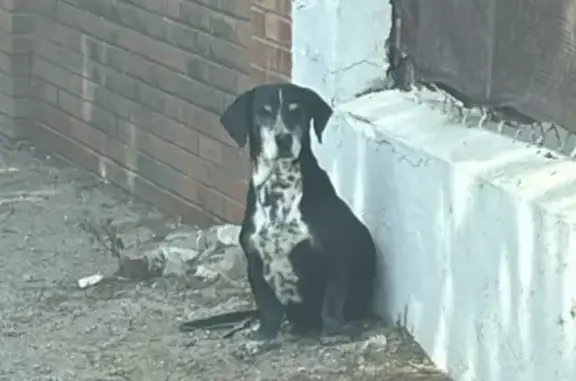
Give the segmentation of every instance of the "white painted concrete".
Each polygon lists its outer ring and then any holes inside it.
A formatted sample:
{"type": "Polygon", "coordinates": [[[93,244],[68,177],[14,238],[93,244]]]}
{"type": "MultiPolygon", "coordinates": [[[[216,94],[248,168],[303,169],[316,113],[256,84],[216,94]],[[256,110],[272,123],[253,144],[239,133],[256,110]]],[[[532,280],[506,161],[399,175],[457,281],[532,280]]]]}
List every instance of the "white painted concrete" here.
{"type": "Polygon", "coordinates": [[[294,82],[314,88],[321,93],[334,104],[353,98],[354,94],[371,86],[373,81],[384,76],[386,67],[385,40],[388,33],[391,10],[387,0],[312,0],[294,0],[292,5],[293,13],[292,27],[293,45],[292,57],[293,61],[292,78],[294,82]]]}
{"type": "MultiPolygon", "coordinates": [[[[427,103],[418,104],[410,96],[395,92],[380,93],[349,101],[352,95],[385,71],[385,62],[379,70],[371,64],[348,65],[344,62],[375,62],[388,30],[386,20],[361,23],[358,14],[351,11],[357,0],[299,0],[294,5],[294,80],[315,88],[339,105],[321,144],[314,147],[322,164],[329,172],[339,192],[371,229],[381,252],[380,279],[377,309],[384,317],[404,324],[437,364],[458,381],[573,381],[576,376],[576,163],[563,158],[550,160],[542,150],[494,133],[457,124],[427,103]]],[[[387,1],[365,0],[358,11],[365,16],[389,12],[387,1]]]]}

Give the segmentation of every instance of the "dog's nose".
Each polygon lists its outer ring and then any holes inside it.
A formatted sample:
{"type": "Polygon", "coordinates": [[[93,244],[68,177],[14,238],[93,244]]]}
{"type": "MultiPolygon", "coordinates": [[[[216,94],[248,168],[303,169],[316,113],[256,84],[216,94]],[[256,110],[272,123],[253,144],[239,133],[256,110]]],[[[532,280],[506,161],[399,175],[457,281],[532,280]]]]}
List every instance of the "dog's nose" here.
{"type": "Polygon", "coordinates": [[[279,149],[281,150],[290,149],[291,145],[291,135],[289,134],[282,134],[276,136],[276,143],[279,149]]]}

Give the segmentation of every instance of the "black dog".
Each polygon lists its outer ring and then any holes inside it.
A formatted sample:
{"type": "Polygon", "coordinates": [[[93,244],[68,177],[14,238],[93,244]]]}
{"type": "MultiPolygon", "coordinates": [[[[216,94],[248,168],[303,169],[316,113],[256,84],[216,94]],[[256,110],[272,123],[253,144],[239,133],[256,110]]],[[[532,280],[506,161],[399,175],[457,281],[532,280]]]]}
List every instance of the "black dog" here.
{"type": "MultiPolygon", "coordinates": [[[[242,94],[225,110],[220,120],[231,137],[242,147],[248,142],[252,167],[252,174],[247,196],[246,209],[239,240],[248,262],[248,278],[255,301],[260,325],[254,335],[261,342],[269,342],[276,337],[285,318],[290,322],[294,333],[303,334],[316,330],[326,337],[347,333],[351,322],[367,316],[372,302],[376,263],[375,245],[368,230],[337,194],[327,174],[319,165],[311,149],[310,128],[311,122],[319,142],[332,112],[331,107],[312,90],[291,84],[269,84],[256,87],[242,94]]],[[[252,316],[255,311],[244,311],[220,316],[220,322],[252,316]]],[[[182,330],[202,326],[202,321],[184,323],[182,330]]]]}

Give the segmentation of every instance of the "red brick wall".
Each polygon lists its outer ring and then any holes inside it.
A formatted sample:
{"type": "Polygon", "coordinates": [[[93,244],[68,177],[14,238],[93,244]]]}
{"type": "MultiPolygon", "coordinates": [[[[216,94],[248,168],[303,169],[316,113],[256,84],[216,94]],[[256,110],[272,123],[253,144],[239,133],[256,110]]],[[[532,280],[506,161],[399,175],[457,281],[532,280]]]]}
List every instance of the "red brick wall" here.
{"type": "Polygon", "coordinates": [[[253,79],[258,83],[281,81],[289,81],[291,70],[291,0],[252,0],[252,5],[251,9],[253,32],[251,48],[252,67],[251,74],[253,79]]]}
{"type": "Polygon", "coordinates": [[[3,60],[0,43],[0,97],[9,96],[15,103],[19,96],[26,100],[26,105],[4,118],[14,121],[29,117],[33,122],[21,130],[35,143],[105,178],[170,213],[177,214],[194,223],[221,220],[237,222],[241,219],[249,165],[245,150],[239,150],[218,122],[218,116],[238,93],[257,83],[290,79],[290,0],[0,0],[0,12],[15,12],[14,32],[4,31],[6,23],[0,24],[0,39],[6,35],[13,44],[18,41],[16,32],[30,36],[30,17],[38,33],[33,35],[33,51],[11,56],[10,85],[2,85],[3,60]],[[21,76],[29,82],[18,94],[7,93],[16,89],[21,76]],[[31,64],[16,65],[13,61],[27,59],[31,64]]]}
{"type": "Polygon", "coordinates": [[[29,97],[30,87],[30,76],[32,59],[32,38],[35,28],[35,18],[31,11],[30,2],[34,0],[0,0],[0,133],[15,138],[33,122],[31,106],[29,97]]]}

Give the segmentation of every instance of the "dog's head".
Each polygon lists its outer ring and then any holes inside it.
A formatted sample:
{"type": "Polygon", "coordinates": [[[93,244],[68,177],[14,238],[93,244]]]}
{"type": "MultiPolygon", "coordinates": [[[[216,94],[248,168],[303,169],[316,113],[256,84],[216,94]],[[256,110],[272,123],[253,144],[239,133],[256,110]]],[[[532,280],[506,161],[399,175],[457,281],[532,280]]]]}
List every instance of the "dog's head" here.
{"type": "Polygon", "coordinates": [[[232,104],[228,106],[219,120],[231,137],[242,147],[250,140],[250,151],[252,158],[261,157],[268,160],[289,159],[294,159],[298,158],[303,147],[309,146],[310,125],[312,121],[315,133],[320,143],[323,132],[332,113],[332,108],[313,90],[292,84],[284,83],[280,84],[270,84],[258,86],[239,95],[232,104]]]}

